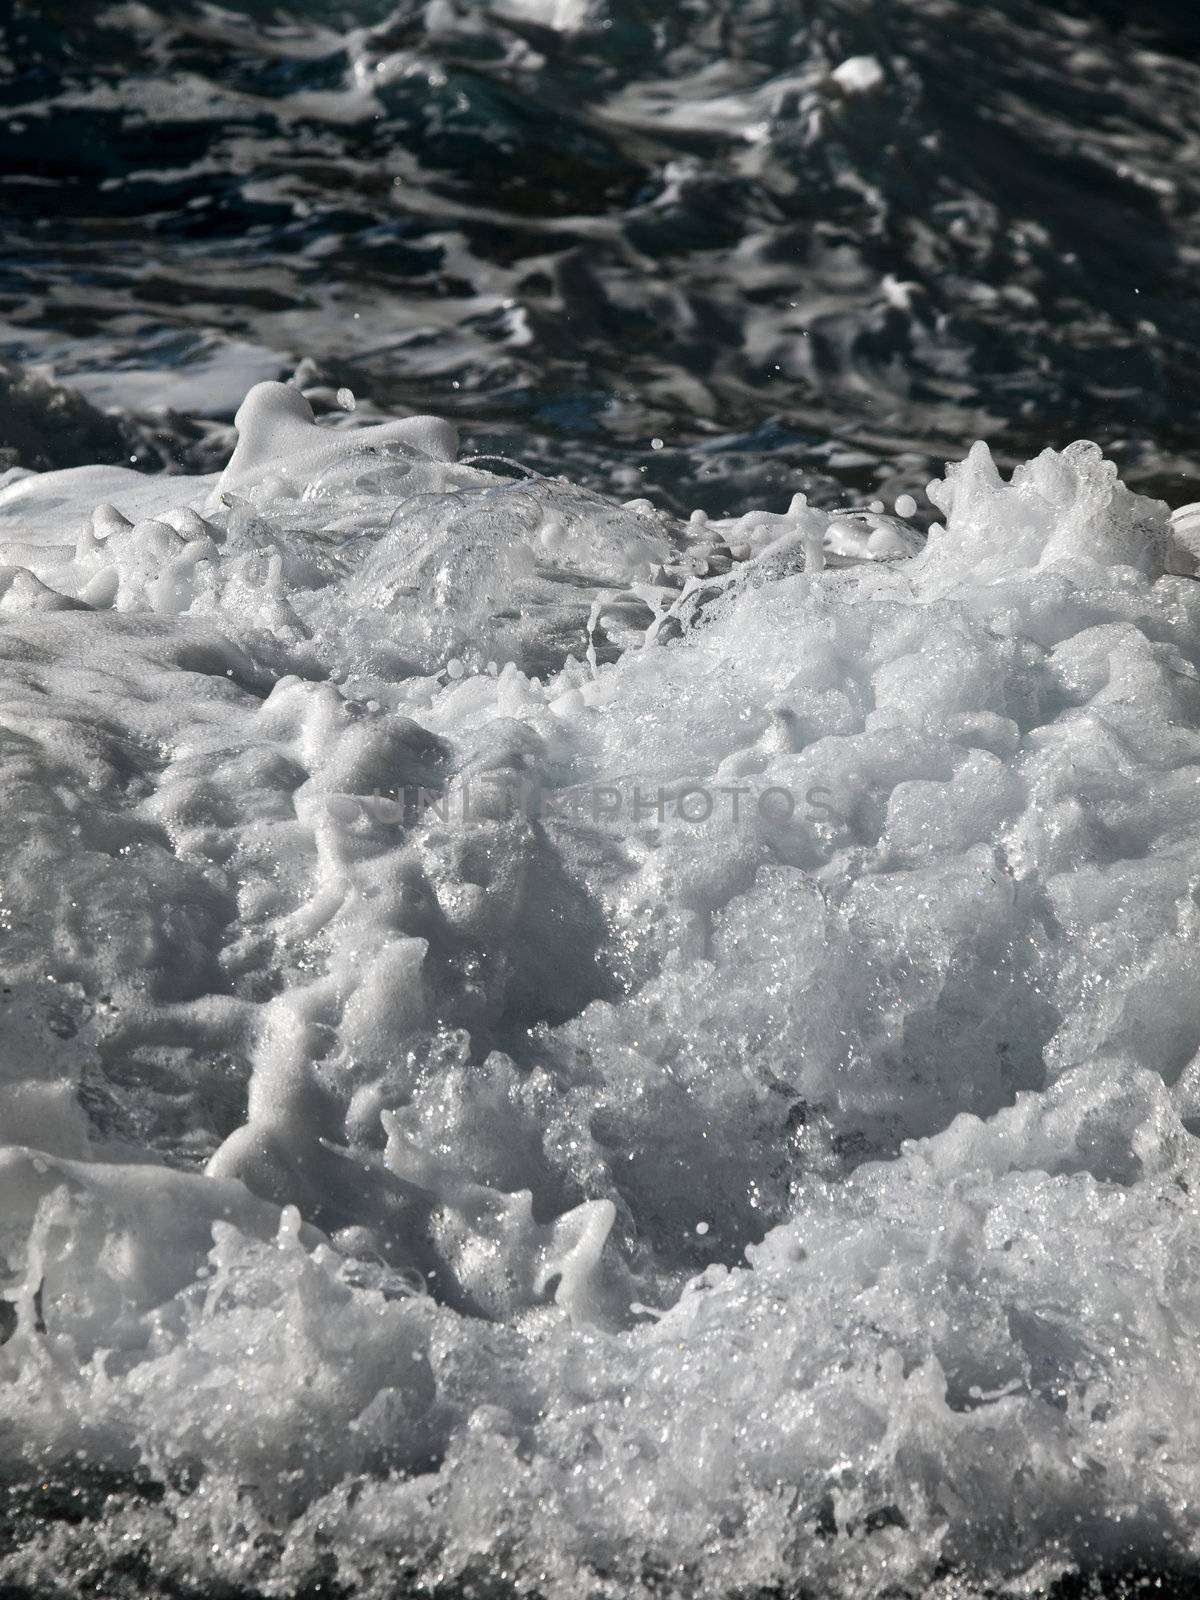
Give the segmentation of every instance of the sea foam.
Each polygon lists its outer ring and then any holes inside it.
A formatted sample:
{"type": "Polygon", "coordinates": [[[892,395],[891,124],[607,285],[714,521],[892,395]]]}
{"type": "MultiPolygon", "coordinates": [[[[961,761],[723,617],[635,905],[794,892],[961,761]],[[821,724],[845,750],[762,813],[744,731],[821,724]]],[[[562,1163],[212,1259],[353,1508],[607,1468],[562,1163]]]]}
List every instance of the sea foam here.
{"type": "Polygon", "coordinates": [[[1044,453],[1003,482],[982,444],[927,492],[939,516],[926,538],[877,509],[792,506],[691,523],[456,453],[453,431],[432,419],[337,430],[316,425],[298,392],[264,384],[242,407],[238,450],[222,477],[153,480],[108,468],[21,477],[0,492],[0,1267],[0,1446],[10,1508],[2,1580],[80,1591],[102,1573],[176,1589],[489,1585],[548,1596],[923,1589],[936,1579],[1033,1586],[1063,1572],[1196,1564],[1200,1127],[1200,598],[1182,519],[1126,490],[1092,444],[1044,453]]]}

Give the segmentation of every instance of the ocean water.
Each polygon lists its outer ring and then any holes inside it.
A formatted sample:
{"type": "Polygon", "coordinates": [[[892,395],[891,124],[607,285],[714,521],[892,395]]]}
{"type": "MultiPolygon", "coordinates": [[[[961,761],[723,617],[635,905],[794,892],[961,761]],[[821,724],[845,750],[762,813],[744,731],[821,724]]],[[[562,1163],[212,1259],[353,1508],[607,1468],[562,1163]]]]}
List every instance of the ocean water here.
{"type": "Polygon", "coordinates": [[[16,0],[0,22],[6,233],[0,264],[0,1593],[17,1596],[531,1596],[555,1600],[1194,1593],[1200,1577],[1200,518],[1193,479],[1200,31],[1190,9],[1099,6],[553,1],[95,6],[16,0]]]}
{"type": "Polygon", "coordinates": [[[72,0],[10,0],[0,14],[0,92],[4,113],[5,240],[0,265],[3,442],[10,461],[36,468],[138,458],[140,468],[207,469],[223,462],[233,410],[254,381],[289,377],[304,360],[310,386],[346,387],[385,410],[433,411],[461,422],[471,442],[626,497],[644,490],[679,512],[701,503],[729,512],[792,483],[854,498],[918,487],[981,436],[1007,465],[1080,436],[1098,440],[1136,486],[1189,500],[1200,312],[1196,283],[1200,38],[1192,5],[951,0],[378,0],[153,0],[81,5],[72,0]]]}

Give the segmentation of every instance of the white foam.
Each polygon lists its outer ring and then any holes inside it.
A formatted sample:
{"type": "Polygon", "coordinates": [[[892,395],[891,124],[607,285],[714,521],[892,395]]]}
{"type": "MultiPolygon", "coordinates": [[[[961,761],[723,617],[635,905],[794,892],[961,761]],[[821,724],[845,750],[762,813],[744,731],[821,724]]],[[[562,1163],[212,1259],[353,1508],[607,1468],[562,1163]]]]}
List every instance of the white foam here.
{"type": "Polygon", "coordinates": [[[848,58],[832,71],[831,78],[847,93],[855,94],[872,92],[885,82],[885,73],[876,57],[869,55],[860,55],[848,58]]]}
{"type": "Polygon", "coordinates": [[[515,482],[454,459],[451,431],[428,418],[364,429],[316,425],[298,392],[271,384],[242,406],[238,449],[220,484],[90,470],[23,479],[0,494],[0,819],[5,992],[0,998],[0,1370],[9,1471],[146,1473],[164,1498],[114,1497],[98,1520],[50,1525],[0,1560],[0,1582],[29,1582],[141,1547],[190,1582],[293,1590],[314,1576],[383,1595],[401,1568],[430,1583],[497,1573],[548,1597],[781,1587],[865,1593],[945,1571],[1028,1587],[1076,1565],[1196,1559],[1197,1141],[1200,1106],[1200,600],[1164,507],[1126,492],[1093,445],[1045,453],[1005,483],[982,445],[928,492],[944,519],[927,544],[884,512],[790,506],[687,524],[538,478],[515,482]]]}

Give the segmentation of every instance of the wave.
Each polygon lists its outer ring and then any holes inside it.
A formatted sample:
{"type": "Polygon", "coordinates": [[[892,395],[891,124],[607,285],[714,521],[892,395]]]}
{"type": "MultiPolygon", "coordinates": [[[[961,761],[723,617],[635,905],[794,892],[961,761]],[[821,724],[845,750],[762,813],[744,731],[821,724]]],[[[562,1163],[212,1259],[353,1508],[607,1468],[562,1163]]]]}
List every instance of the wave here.
{"type": "Polygon", "coordinates": [[[14,478],[0,493],[4,986],[0,1001],[0,1445],[6,1500],[0,1580],[20,1592],[515,1593],[545,1596],[1036,1592],[1065,1577],[1195,1574],[1198,1128],[1197,834],[1200,603],[1187,518],[1127,489],[1093,443],[1046,451],[1005,479],[982,444],[930,486],[927,539],[912,504],[822,509],[809,500],[688,521],[531,472],[515,479],[462,456],[452,425],[429,418],[319,425],[298,390],[265,384],[239,410],[239,446],[221,475],[171,478],[102,465],[14,478]]]}

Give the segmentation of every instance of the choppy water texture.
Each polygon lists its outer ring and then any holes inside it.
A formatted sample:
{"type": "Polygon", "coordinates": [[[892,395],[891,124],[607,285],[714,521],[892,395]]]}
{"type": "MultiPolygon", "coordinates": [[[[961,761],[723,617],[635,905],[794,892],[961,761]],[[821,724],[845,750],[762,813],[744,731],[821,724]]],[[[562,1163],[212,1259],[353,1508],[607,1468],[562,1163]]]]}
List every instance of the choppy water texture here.
{"type": "Polygon", "coordinates": [[[325,379],[389,407],[460,418],[476,443],[626,494],[640,484],[677,504],[732,509],[800,474],[811,487],[892,493],[923,480],[981,436],[1008,462],[1080,436],[1097,439],[1133,483],[1188,500],[1198,396],[1198,29],[1191,6],[976,4],[974,0],[677,0],[549,0],[229,4],[9,0],[0,19],[6,229],[0,267],[2,443],[28,466],[138,457],[141,465],[218,463],[229,440],[213,438],[254,380],[286,376],[307,356],[325,379]],[[63,416],[22,370],[42,364],[130,424],[63,416]]]}
{"type": "Polygon", "coordinates": [[[1187,1595],[1200,1576],[1200,512],[1171,518],[1162,499],[1193,500],[1195,20],[949,4],[612,8],[579,0],[402,8],[17,5],[4,17],[7,217],[0,521],[0,1590],[25,1595],[536,1595],[546,1600],[1069,1593],[1146,1575],[1187,1595]]]}

